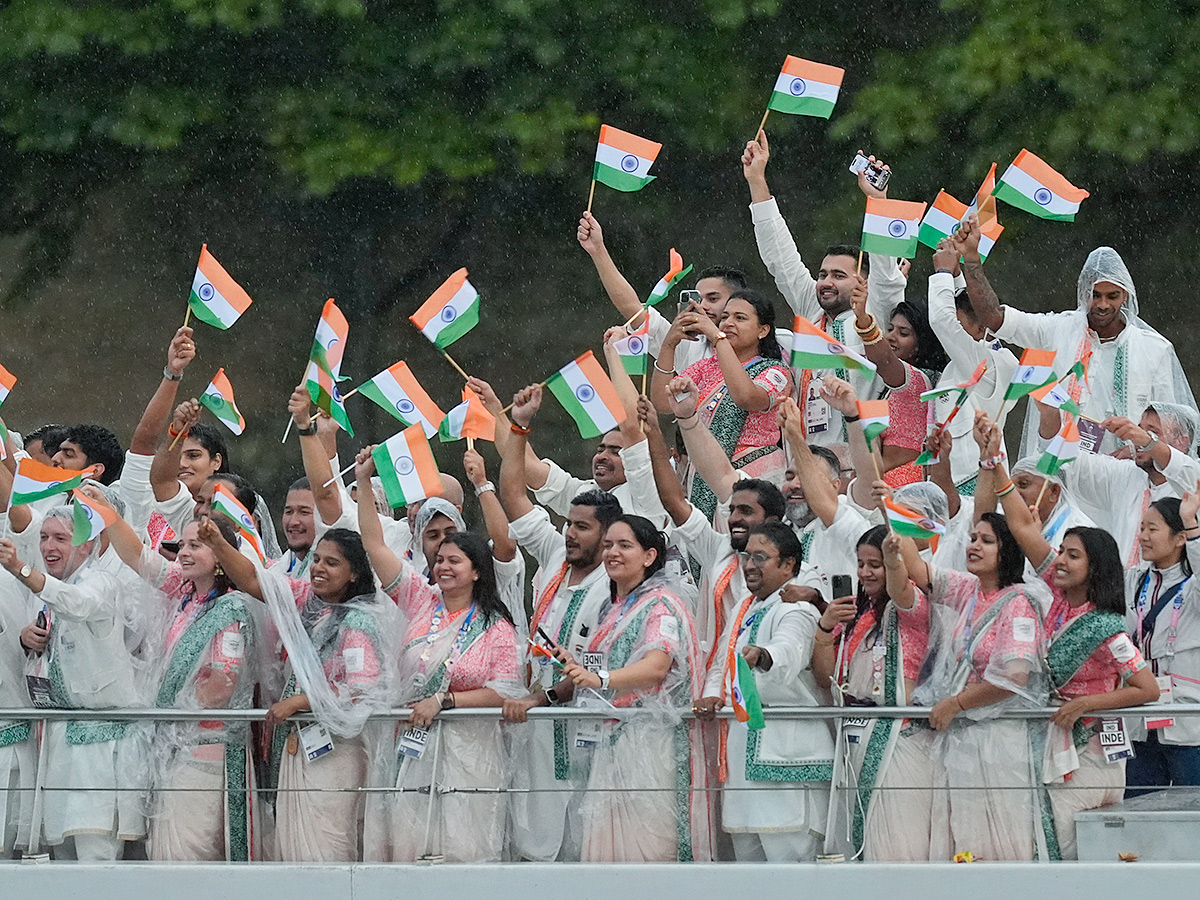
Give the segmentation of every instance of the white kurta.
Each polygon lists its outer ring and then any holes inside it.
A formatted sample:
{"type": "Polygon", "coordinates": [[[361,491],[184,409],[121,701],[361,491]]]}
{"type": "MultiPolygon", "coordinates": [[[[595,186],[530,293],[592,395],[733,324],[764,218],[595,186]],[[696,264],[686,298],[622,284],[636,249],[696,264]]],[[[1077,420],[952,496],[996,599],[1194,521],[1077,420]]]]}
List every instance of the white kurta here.
{"type": "MultiPolygon", "coordinates": [[[[612,488],[610,492],[618,501],[625,513],[645,516],[663,529],[669,521],[654,486],[647,441],[639,441],[619,451],[626,471],[626,481],[612,488]]],[[[563,516],[567,515],[573,499],[581,493],[600,488],[594,480],[584,480],[572,476],[550,459],[541,460],[551,468],[546,483],[533,493],[538,502],[553,512],[563,516]]]]}
{"type": "Polygon", "coordinates": [[[823,597],[828,601],[832,600],[832,579],[834,575],[849,575],[857,585],[857,562],[856,543],[872,525],[852,505],[844,495],[838,495],[838,508],[832,523],[827,527],[818,515],[798,533],[804,550],[805,560],[813,566],[821,576],[823,597]]]}

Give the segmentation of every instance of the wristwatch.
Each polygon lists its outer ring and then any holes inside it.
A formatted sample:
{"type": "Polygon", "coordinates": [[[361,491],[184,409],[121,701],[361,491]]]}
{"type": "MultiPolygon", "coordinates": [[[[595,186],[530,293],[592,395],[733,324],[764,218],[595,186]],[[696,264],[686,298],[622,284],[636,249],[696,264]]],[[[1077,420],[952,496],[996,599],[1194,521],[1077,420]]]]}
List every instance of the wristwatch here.
{"type": "Polygon", "coordinates": [[[22,565],[19,571],[19,576],[23,581],[27,579],[32,575],[33,571],[32,567],[27,563],[22,565]]]}
{"type": "Polygon", "coordinates": [[[482,484],[475,487],[475,493],[477,497],[487,492],[495,492],[496,489],[494,483],[490,481],[487,481],[482,484]]]}
{"type": "Polygon", "coordinates": [[[453,694],[452,692],[443,692],[440,697],[440,708],[443,710],[455,709],[455,704],[453,694]]]}
{"type": "Polygon", "coordinates": [[[551,687],[544,691],[546,697],[549,704],[553,706],[560,705],[562,701],[555,688],[551,687]]]}
{"type": "Polygon", "coordinates": [[[600,669],[597,673],[600,679],[600,689],[608,689],[610,681],[610,674],[608,670],[604,669],[600,669]]]}
{"type": "Polygon", "coordinates": [[[310,420],[310,424],[307,426],[302,428],[297,425],[296,433],[301,436],[311,436],[317,434],[318,430],[318,424],[316,418],[310,420]]]}
{"type": "Polygon", "coordinates": [[[1136,451],[1144,453],[1151,451],[1158,442],[1158,436],[1153,432],[1148,430],[1149,441],[1143,446],[1135,446],[1136,451]]]}

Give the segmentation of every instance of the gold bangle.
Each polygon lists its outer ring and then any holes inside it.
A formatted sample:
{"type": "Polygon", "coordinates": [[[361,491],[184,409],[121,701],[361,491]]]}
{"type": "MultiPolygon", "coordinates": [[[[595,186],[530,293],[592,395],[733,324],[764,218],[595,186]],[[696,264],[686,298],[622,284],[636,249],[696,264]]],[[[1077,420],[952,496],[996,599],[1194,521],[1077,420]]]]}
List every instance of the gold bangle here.
{"type": "Polygon", "coordinates": [[[871,333],[872,329],[878,329],[878,324],[873,315],[874,314],[867,314],[871,324],[865,328],[859,327],[855,321],[855,331],[860,335],[867,335],[871,333]]]}

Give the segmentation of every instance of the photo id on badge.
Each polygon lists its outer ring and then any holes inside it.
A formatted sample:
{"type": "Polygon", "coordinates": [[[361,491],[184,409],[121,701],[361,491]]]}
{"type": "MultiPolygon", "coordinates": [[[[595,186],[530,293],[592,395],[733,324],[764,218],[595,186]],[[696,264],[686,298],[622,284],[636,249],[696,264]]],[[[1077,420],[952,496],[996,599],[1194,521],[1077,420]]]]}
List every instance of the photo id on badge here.
{"type": "Polygon", "coordinates": [[[416,759],[420,759],[427,745],[429,733],[428,729],[415,726],[408,726],[402,734],[399,743],[399,749],[402,754],[416,759]]]}
{"type": "Polygon", "coordinates": [[[1099,738],[1107,762],[1113,763],[1133,757],[1133,752],[1124,723],[1124,719],[1118,718],[1102,720],[1099,738]]]}
{"type": "Polygon", "coordinates": [[[311,763],[333,751],[333,742],[327,730],[318,722],[299,728],[299,735],[306,759],[311,763]]]}

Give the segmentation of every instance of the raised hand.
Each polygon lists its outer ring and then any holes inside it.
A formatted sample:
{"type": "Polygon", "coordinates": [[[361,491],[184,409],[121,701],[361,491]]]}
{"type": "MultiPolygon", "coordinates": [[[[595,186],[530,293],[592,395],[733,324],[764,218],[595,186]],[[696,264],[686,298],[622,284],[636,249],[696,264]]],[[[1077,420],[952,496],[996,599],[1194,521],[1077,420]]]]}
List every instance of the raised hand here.
{"type": "Polygon", "coordinates": [[[960,273],[959,254],[954,245],[953,241],[948,237],[940,240],[933,254],[933,264],[935,271],[949,271],[952,275],[956,276],[960,273]]]}
{"type": "Polygon", "coordinates": [[[527,428],[540,407],[542,400],[542,387],[538,385],[533,385],[520,390],[514,397],[510,417],[512,421],[520,427],[527,428]]]}
{"type": "Polygon", "coordinates": [[[174,375],[182,375],[187,366],[196,357],[196,349],[193,340],[193,331],[191,327],[184,326],[178,329],[168,347],[166,369],[174,375]]]}
{"type": "Polygon", "coordinates": [[[591,212],[585,212],[578,223],[577,238],[582,248],[590,255],[594,255],[604,249],[604,244],[602,228],[591,212]]]}
{"type": "Polygon", "coordinates": [[[671,412],[676,418],[683,419],[689,418],[696,413],[699,400],[699,389],[695,383],[690,377],[683,375],[678,375],[671,380],[668,385],[668,401],[671,412]]]}

